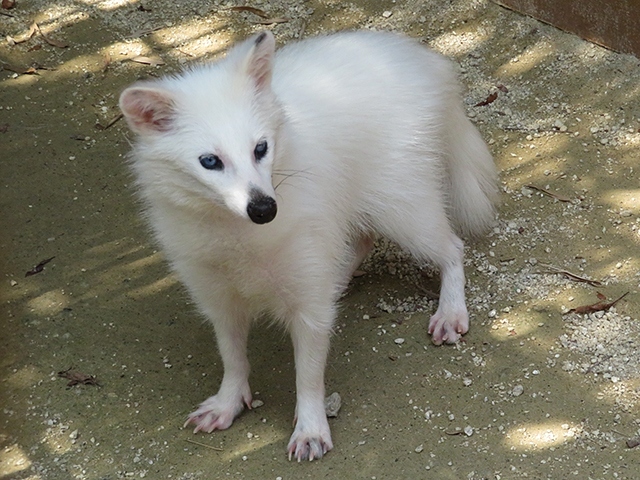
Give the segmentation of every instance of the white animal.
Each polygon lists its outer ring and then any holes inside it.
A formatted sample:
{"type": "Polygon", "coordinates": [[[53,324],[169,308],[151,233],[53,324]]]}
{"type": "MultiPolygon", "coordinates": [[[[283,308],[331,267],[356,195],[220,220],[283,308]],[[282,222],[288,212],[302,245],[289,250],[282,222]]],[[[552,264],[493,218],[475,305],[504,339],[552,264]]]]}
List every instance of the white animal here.
{"type": "Polygon", "coordinates": [[[481,233],[493,222],[496,174],[492,158],[474,125],[465,116],[451,62],[414,41],[394,34],[369,32],[338,33],[293,43],[275,52],[275,37],[265,30],[233,48],[222,61],[189,69],[181,75],[132,85],[120,96],[120,106],[137,139],[131,160],[151,225],[171,264],[214,327],[225,370],[219,390],[187,418],[197,432],[228,428],[245,406],[251,404],[247,339],[251,320],[265,312],[285,326],[291,334],[295,353],[297,401],[294,430],[288,446],[289,458],[314,460],[334,447],[324,409],[324,372],[338,296],[370,249],[376,235],[385,236],[413,254],[418,261],[432,261],[442,272],[439,307],[427,327],[435,344],[456,342],[469,328],[464,290],[463,243],[454,231],[466,235],[481,233]]]}

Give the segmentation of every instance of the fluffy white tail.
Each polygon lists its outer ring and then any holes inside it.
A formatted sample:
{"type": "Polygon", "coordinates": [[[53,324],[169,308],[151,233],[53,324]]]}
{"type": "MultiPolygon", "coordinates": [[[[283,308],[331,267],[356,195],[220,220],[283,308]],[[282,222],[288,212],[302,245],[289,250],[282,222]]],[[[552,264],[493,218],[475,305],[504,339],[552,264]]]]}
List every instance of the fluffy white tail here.
{"type": "Polygon", "coordinates": [[[465,236],[474,236],[483,233],[495,222],[495,206],[498,194],[497,187],[497,173],[493,159],[486,145],[475,126],[470,121],[461,107],[452,108],[449,129],[450,135],[449,146],[450,157],[448,164],[448,169],[450,185],[450,194],[449,203],[451,219],[461,234],[465,236]]]}

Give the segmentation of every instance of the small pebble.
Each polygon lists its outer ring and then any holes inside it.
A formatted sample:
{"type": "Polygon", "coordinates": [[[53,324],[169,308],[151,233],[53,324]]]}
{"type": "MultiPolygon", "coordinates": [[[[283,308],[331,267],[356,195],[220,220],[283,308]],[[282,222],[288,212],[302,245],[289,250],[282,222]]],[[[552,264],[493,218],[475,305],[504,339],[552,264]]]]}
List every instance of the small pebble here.
{"type": "Polygon", "coordinates": [[[341,407],[341,396],[336,392],[335,392],[325,398],[325,412],[328,418],[334,418],[338,416],[339,411],[341,407]]]}
{"type": "Polygon", "coordinates": [[[524,390],[524,387],[521,385],[516,385],[511,392],[512,396],[517,397],[523,394],[524,390]]]}
{"type": "Polygon", "coordinates": [[[396,344],[401,345],[401,344],[405,343],[405,339],[403,338],[396,338],[394,341],[396,344]]]}

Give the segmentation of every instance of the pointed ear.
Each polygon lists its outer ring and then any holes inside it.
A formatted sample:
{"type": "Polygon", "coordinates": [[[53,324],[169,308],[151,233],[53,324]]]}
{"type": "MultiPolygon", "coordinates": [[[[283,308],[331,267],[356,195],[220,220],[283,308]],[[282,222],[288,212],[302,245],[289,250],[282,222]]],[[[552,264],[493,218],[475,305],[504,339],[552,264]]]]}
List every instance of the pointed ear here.
{"type": "Polygon", "coordinates": [[[254,83],[258,90],[263,90],[270,87],[275,49],[276,45],[274,36],[269,30],[264,30],[249,39],[242,45],[248,47],[242,62],[243,73],[253,79],[254,83]]]}
{"type": "Polygon", "coordinates": [[[165,132],[171,130],[175,117],[175,105],[172,94],[168,91],[154,86],[139,85],[135,85],[124,90],[120,97],[119,105],[131,129],[138,134],[148,134],[165,132]]]}

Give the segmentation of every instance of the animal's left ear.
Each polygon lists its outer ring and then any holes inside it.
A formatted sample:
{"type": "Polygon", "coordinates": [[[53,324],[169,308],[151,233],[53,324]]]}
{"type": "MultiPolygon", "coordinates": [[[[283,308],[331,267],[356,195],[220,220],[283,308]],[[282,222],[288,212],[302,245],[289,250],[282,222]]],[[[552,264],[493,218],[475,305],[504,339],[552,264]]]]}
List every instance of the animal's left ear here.
{"type": "Polygon", "coordinates": [[[242,64],[242,68],[245,74],[252,78],[257,89],[262,90],[269,88],[271,81],[273,64],[273,60],[275,55],[275,39],[273,35],[270,31],[266,30],[252,37],[242,44],[240,48],[244,47],[247,48],[242,64]]]}

